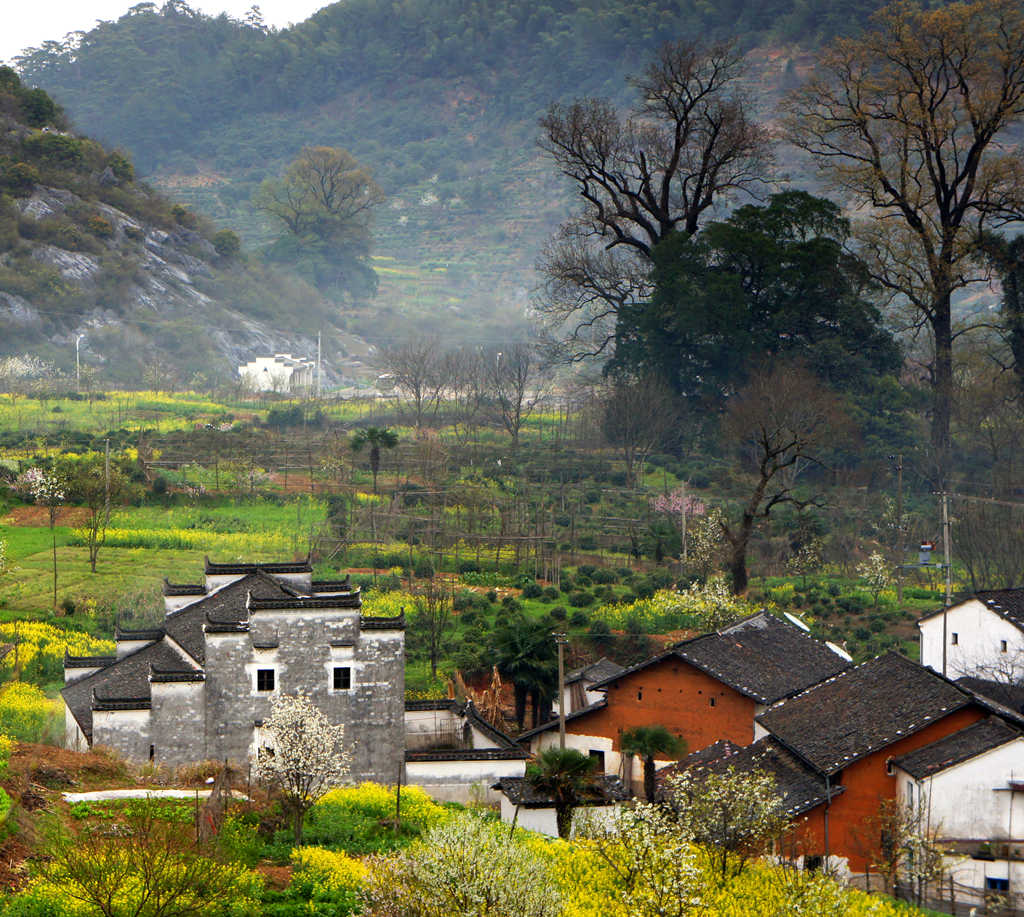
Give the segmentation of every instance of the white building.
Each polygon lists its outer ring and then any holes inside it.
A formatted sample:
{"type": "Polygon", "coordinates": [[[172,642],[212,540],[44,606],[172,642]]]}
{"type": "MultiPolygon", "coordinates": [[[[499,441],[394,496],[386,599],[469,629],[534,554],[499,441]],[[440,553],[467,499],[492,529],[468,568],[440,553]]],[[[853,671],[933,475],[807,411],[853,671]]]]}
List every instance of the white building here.
{"type": "Polygon", "coordinates": [[[1024,682],[1024,589],[983,591],[950,607],[929,614],[919,620],[921,664],[941,673],[943,669],[943,650],[945,642],[946,667],[945,674],[952,679],[968,676],[1009,683],[1024,682]]]}
{"type": "Polygon", "coordinates": [[[247,385],[254,391],[297,394],[310,392],[314,384],[316,369],[315,361],[293,358],[291,354],[276,354],[272,357],[259,357],[239,367],[238,372],[247,385]]]}
{"type": "Polygon", "coordinates": [[[897,799],[920,813],[922,835],[934,836],[945,852],[945,884],[952,878],[963,902],[978,901],[986,894],[1017,896],[1024,894],[1024,735],[999,717],[991,717],[890,762],[897,781],[897,799]]]}

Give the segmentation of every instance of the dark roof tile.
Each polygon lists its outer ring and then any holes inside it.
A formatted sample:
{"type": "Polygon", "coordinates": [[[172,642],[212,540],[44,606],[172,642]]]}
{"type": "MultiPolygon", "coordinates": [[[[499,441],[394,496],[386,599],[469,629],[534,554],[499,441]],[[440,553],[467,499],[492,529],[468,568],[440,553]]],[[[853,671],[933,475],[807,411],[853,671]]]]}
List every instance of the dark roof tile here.
{"type": "Polygon", "coordinates": [[[1021,737],[1021,733],[996,716],[975,723],[955,733],[898,758],[892,762],[918,780],[956,765],[1021,737]]]}
{"type": "Polygon", "coordinates": [[[974,677],[965,676],[955,680],[957,685],[974,694],[981,695],[1020,714],[1024,714],[1024,684],[1011,684],[974,677]]]}
{"type": "Polygon", "coordinates": [[[688,756],[678,763],[657,771],[658,795],[663,798],[666,779],[692,769],[698,777],[702,773],[722,774],[732,766],[739,774],[757,769],[773,776],[784,814],[790,818],[803,814],[842,792],[844,787],[828,784],[823,776],[769,735],[749,746],[741,747],[726,741],[720,741],[688,756]]]}
{"type": "MultiPolygon", "coordinates": [[[[955,604],[959,605],[976,599],[980,601],[998,615],[1024,630],[1024,588],[1011,588],[1013,589],[984,590],[964,596],[955,604]]],[[[941,608],[922,616],[918,619],[919,623],[942,614],[945,609],[941,608]]]]}
{"type": "Polygon", "coordinates": [[[895,653],[890,652],[848,670],[779,704],[757,718],[760,724],[785,745],[824,774],[832,774],[862,757],[905,737],[971,703],[970,695],[940,675],[895,653]]]}
{"type": "MultiPolygon", "coordinates": [[[[547,808],[554,804],[550,796],[536,789],[523,777],[503,777],[491,787],[502,792],[512,804],[529,808],[547,808]]],[[[583,798],[581,805],[604,805],[630,798],[630,794],[618,776],[602,775],[595,778],[593,787],[583,798]]]]}

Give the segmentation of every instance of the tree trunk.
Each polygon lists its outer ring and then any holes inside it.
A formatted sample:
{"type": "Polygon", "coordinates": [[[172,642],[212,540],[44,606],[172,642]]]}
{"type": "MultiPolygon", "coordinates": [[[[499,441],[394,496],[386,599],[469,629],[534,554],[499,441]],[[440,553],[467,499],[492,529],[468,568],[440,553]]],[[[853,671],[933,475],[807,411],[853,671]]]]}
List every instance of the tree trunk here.
{"type": "Polygon", "coordinates": [[[561,839],[568,839],[570,834],[573,811],[573,806],[564,802],[560,802],[556,801],[555,807],[556,811],[556,821],[558,834],[561,839]]]}
{"type": "Polygon", "coordinates": [[[55,523],[54,513],[51,509],[51,517],[50,522],[52,546],[53,566],[53,608],[57,609],[58,575],[56,543],[54,521],[55,523]]]}
{"type": "Polygon", "coordinates": [[[731,587],[734,595],[746,595],[748,588],[748,574],[746,560],[749,541],[753,520],[745,514],[740,533],[731,544],[732,550],[729,565],[730,574],[732,582],[731,587]]]}
{"type": "Polygon", "coordinates": [[[648,755],[643,758],[644,774],[644,790],[646,798],[649,803],[653,803],[655,798],[655,764],[653,756],[648,755]]]}
{"type": "Polygon", "coordinates": [[[515,713],[517,724],[521,730],[524,726],[526,714],[527,698],[527,689],[518,683],[514,683],[515,713]]]}
{"type": "Polygon", "coordinates": [[[300,846],[303,838],[303,812],[300,808],[296,808],[293,819],[294,841],[295,846],[300,846]]]}
{"type": "Polygon", "coordinates": [[[950,294],[936,297],[932,321],[935,350],[933,385],[933,411],[931,429],[931,443],[934,456],[936,479],[935,484],[940,491],[945,489],[951,461],[951,443],[950,432],[954,395],[953,364],[953,345],[950,294]]]}

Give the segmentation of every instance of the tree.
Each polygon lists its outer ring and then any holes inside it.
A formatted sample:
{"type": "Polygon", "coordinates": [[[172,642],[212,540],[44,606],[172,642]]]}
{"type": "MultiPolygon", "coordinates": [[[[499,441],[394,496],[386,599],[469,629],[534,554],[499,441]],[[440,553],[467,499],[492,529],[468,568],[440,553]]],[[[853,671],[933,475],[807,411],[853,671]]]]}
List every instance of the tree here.
{"type": "Polygon", "coordinates": [[[527,765],[525,779],[530,786],[551,798],[554,806],[559,838],[568,839],[570,835],[573,811],[586,796],[591,787],[597,763],[595,759],[575,749],[565,748],[549,748],[542,751],[527,765]]]}
{"type": "Polygon", "coordinates": [[[763,853],[771,841],[782,833],[787,823],[774,778],[760,769],[737,771],[732,765],[719,772],[693,768],[667,778],[663,793],[665,802],[678,822],[682,833],[709,859],[712,872],[723,885],[729,877],[740,874],[749,859],[763,853]]]}
{"type": "Polygon", "coordinates": [[[19,478],[19,489],[25,492],[37,503],[47,507],[49,526],[51,534],[53,569],[53,608],[57,609],[58,572],[55,527],[55,523],[59,509],[66,501],[66,485],[58,473],[45,471],[37,466],[25,471],[19,478]]]}
{"type": "Polygon", "coordinates": [[[674,735],[663,725],[635,727],[624,731],[620,739],[620,748],[623,754],[636,755],[642,759],[644,771],[644,790],[647,801],[653,803],[655,798],[655,758],[659,756],[677,758],[685,753],[686,743],[679,737],[674,735]]]}
{"type": "Polygon", "coordinates": [[[997,273],[1000,280],[1002,291],[1001,305],[1002,317],[1001,332],[1009,348],[1012,360],[1012,368],[1020,390],[1024,394],[1024,235],[1018,235],[1010,239],[996,233],[986,233],[981,238],[979,247],[997,273]]]}
{"type": "Polygon", "coordinates": [[[881,592],[892,583],[892,572],[890,563],[881,552],[871,552],[868,559],[857,565],[856,571],[859,577],[864,581],[872,595],[873,605],[877,609],[881,592]]]}
{"type": "Polygon", "coordinates": [[[794,489],[796,479],[806,466],[820,461],[816,456],[842,434],[845,419],[834,396],[823,387],[820,381],[801,367],[777,363],[770,371],[758,373],[729,404],[724,426],[726,436],[737,449],[744,464],[753,467],[753,486],[749,496],[741,506],[738,519],[731,521],[723,516],[721,526],[730,547],[729,565],[734,593],[745,594],[748,582],[746,562],[749,542],[756,525],[769,517],[775,507],[786,502],[802,508],[817,502],[815,497],[801,498],[794,489]]]}
{"type": "Polygon", "coordinates": [[[881,313],[868,297],[871,292],[865,265],[844,250],[851,228],[836,203],[797,190],[774,194],[766,205],[743,205],[725,220],[709,223],[697,237],[678,232],[665,237],[653,251],[653,296],[620,314],[613,363],[655,375],[681,394],[720,403],[747,378],[750,370],[771,357],[798,360],[837,390],[860,392],[867,379],[899,371],[902,356],[890,333],[883,328],[881,313]]]}
{"type": "Polygon", "coordinates": [[[612,379],[602,397],[603,430],[606,440],[620,449],[625,463],[628,486],[637,486],[637,476],[651,452],[664,444],[679,425],[679,416],[673,391],[662,381],[653,375],[629,376],[619,374],[612,379]]]}
{"type": "Polygon", "coordinates": [[[258,752],[253,763],[253,778],[281,792],[285,810],[292,815],[295,845],[302,844],[303,816],[327,791],[341,783],[348,773],[351,754],[343,747],[344,725],[332,725],[324,714],[306,696],[278,695],[271,700],[271,715],[265,720],[263,728],[269,739],[269,747],[258,752]]]}
{"type": "Polygon", "coordinates": [[[731,45],[681,41],[665,45],[639,78],[632,81],[641,101],[624,120],[609,99],[585,99],[566,106],[553,104],[541,121],[541,146],[577,188],[584,205],[582,211],[562,227],[543,253],[538,267],[545,283],[538,306],[551,332],[568,335],[557,350],[561,358],[572,361],[607,352],[614,341],[617,320],[624,309],[647,298],[651,255],[658,242],[674,231],[694,235],[705,212],[731,192],[746,191],[763,179],[771,161],[768,133],[748,118],[738,83],[742,71],[741,56],[731,45]]]}
{"type": "Polygon", "coordinates": [[[369,446],[369,459],[373,482],[373,492],[377,493],[377,479],[380,466],[382,449],[394,449],[398,443],[398,435],[393,431],[387,428],[370,427],[356,431],[349,443],[353,451],[360,452],[364,447],[369,446]]]}
{"type": "Polygon", "coordinates": [[[59,890],[61,897],[83,904],[89,912],[111,917],[199,917],[258,898],[259,889],[252,873],[240,865],[222,863],[189,845],[179,825],[159,818],[157,801],[140,799],[125,811],[123,831],[115,831],[86,827],[73,834],[60,827],[47,843],[46,856],[40,859],[40,871],[48,884],[59,890]]]}
{"type": "Polygon", "coordinates": [[[471,815],[459,815],[430,830],[418,844],[394,855],[374,859],[362,895],[368,917],[514,917],[557,917],[564,912],[556,884],[551,881],[547,856],[535,846],[524,843],[519,834],[509,832],[506,826],[471,815]]]}
{"type": "Polygon", "coordinates": [[[589,818],[584,813],[578,821],[577,834],[583,836],[616,876],[615,892],[626,912],[634,917],[685,917],[701,913],[705,889],[696,850],[680,824],[665,807],[640,803],[634,806],[620,808],[608,819],[589,818]]]}
{"type": "Polygon", "coordinates": [[[521,729],[525,720],[527,697],[532,696],[534,726],[538,725],[541,700],[549,701],[554,696],[557,678],[556,657],[557,653],[549,625],[542,621],[530,620],[520,612],[504,618],[494,631],[494,647],[495,661],[502,676],[513,682],[517,723],[521,729]]]}
{"type": "Polygon", "coordinates": [[[366,169],[346,150],[332,147],[304,147],[280,179],[268,179],[261,184],[254,198],[254,205],[283,226],[288,234],[271,249],[272,256],[304,263],[320,286],[338,286],[351,292],[362,289],[376,278],[367,262],[370,240],[370,216],[372,209],[385,198],[366,169]]]}
{"type": "Polygon", "coordinates": [[[928,368],[932,391],[931,444],[940,488],[949,472],[955,340],[962,332],[954,328],[952,297],[959,290],[982,278],[975,241],[987,226],[1020,219],[1024,211],[1024,167],[1003,139],[1024,114],[1024,12],[1014,0],[976,0],[929,9],[908,2],[889,5],[874,15],[874,28],[853,38],[836,40],[820,59],[818,73],[792,95],[788,103],[790,135],[795,145],[808,152],[833,182],[869,210],[859,229],[860,247],[876,280],[896,299],[910,305],[912,327],[928,329],[933,351],[928,368]]]}
{"type": "Polygon", "coordinates": [[[384,364],[393,377],[397,389],[405,394],[412,403],[415,414],[417,430],[422,427],[424,413],[429,410],[437,411],[446,381],[445,362],[436,339],[427,338],[407,343],[399,347],[388,350],[384,355],[384,364]]]}
{"type": "Polygon", "coordinates": [[[129,487],[128,481],[116,461],[108,464],[104,456],[97,453],[91,453],[76,461],[63,463],[63,472],[67,485],[67,496],[70,501],[83,506],[88,510],[88,517],[83,527],[88,553],[91,572],[95,573],[98,555],[105,542],[112,503],[122,500],[129,487]]]}
{"type": "Polygon", "coordinates": [[[864,854],[874,859],[874,866],[883,878],[886,892],[895,893],[898,879],[902,877],[910,880],[920,892],[922,885],[940,877],[943,869],[943,851],[936,841],[938,825],[929,830],[926,826],[929,810],[924,799],[919,799],[911,804],[899,799],[881,799],[877,813],[865,819],[856,837],[856,842],[864,854]]]}
{"type": "Polygon", "coordinates": [[[514,448],[518,447],[520,433],[523,425],[537,405],[542,377],[538,358],[533,348],[529,344],[517,343],[502,350],[493,349],[484,357],[487,370],[488,392],[497,404],[503,426],[511,436],[514,448]]]}
{"type": "Polygon", "coordinates": [[[411,642],[425,641],[431,667],[431,675],[436,678],[439,658],[453,624],[451,597],[442,586],[431,580],[413,597],[413,613],[410,617],[409,626],[411,642]]]}

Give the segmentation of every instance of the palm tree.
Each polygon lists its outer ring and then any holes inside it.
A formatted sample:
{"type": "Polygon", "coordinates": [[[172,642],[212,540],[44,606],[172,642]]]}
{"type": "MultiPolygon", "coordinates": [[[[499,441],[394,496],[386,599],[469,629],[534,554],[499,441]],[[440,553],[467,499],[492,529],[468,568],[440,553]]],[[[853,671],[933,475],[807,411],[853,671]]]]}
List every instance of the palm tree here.
{"type": "Polygon", "coordinates": [[[539,708],[543,700],[550,700],[554,695],[557,681],[556,646],[551,637],[551,627],[544,622],[531,620],[519,613],[502,621],[495,631],[494,642],[495,661],[501,675],[513,682],[515,696],[516,718],[520,729],[524,725],[528,695],[532,697],[534,725],[538,725],[539,708]]]}
{"type": "Polygon", "coordinates": [[[633,727],[623,732],[620,741],[620,748],[623,754],[636,755],[642,758],[644,770],[644,791],[648,802],[653,802],[655,794],[655,756],[668,756],[677,758],[686,752],[686,744],[684,740],[674,735],[663,725],[633,727]]]}
{"type": "Polygon", "coordinates": [[[593,791],[593,774],[597,764],[596,760],[574,749],[549,748],[539,753],[527,767],[525,778],[528,784],[538,791],[549,795],[553,800],[559,837],[568,838],[574,809],[587,794],[593,791]]]}
{"type": "Polygon", "coordinates": [[[369,454],[370,467],[373,478],[373,492],[377,495],[377,481],[380,464],[382,448],[392,449],[398,445],[398,435],[393,431],[387,428],[370,427],[358,430],[351,439],[350,444],[353,451],[358,452],[368,445],[370,449],[369,454]]]}

